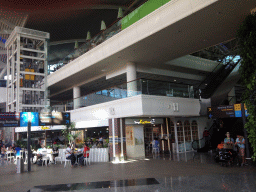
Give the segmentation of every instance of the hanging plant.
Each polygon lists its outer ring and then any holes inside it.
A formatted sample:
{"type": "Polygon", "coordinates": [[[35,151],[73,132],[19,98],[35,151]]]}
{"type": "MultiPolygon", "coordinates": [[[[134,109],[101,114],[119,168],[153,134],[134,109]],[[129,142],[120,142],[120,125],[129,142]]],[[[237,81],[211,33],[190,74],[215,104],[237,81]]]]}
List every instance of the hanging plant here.
{"type": "Polygon", "coordinates": [[[245,128],[247,129],[249,141],[253,149],[253,153],[252,157],[255,162],[256,158],[256,77],[255,79],[256,71],[256,14],[254,13],[247,16],[241,25],[237,33],[238,38],[239,42],[239,53],[242,59],[241,65],[239,71],[240,72],[242,85],[245,87],[245,91],[243,92],[242,99],[246,106],[249,114],[246,125],[245,123],[245,128]]]}

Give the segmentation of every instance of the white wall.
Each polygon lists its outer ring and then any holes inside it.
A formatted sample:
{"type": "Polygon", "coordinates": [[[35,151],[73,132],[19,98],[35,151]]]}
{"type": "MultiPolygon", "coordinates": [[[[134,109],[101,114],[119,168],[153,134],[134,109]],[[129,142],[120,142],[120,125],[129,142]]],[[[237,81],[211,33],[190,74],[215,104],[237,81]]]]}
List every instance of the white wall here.
{"type": "Polygon", "coordinates": [[[115,118],[134,117],[143,117],[141,116],[150,117],[159,117],[182,116],[199,116],[200,108],[200,104],[198,99],[194,99],[173,97],[156,96],[144,95],[140,95],[131,97],[117,100],[95,105],[77,109],[71,111],[71,121],[77,122],[84,121],[99,120],[115,118]],[[178,104],[179,110],[174,112],[173,103],[178,104]]]}
{"type": "Polygon", "coordinates": [[[0,87],[0,103],[2,103],[6,102],[6,88],[2,87],[0,87]]]}
{"type": "Polygon", "coordinates": [[[159,117],[168,116],[199,116],[200,108],[200,104],[198,99],[182,98],[177,97],[157,96],[143,95],[142,99],[143,115],[146,116],[161,116],[159,117]],[[178,103],[178,111],[175,111],[174,108],[173,104],[177,105],[178,103]]]}

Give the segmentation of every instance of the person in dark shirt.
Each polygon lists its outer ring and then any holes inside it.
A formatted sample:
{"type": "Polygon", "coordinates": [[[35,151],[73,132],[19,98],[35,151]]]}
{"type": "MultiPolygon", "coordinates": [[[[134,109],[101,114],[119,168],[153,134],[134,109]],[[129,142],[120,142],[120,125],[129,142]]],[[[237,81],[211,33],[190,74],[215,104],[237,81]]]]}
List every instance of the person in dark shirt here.
{"type": "Polygon", "coordinates": [[[210,133],[205,126],[205,129],[203,133],[203,138],[205,138],[205,147],[206,145],[209,149],[210,145],[210,133]]]}

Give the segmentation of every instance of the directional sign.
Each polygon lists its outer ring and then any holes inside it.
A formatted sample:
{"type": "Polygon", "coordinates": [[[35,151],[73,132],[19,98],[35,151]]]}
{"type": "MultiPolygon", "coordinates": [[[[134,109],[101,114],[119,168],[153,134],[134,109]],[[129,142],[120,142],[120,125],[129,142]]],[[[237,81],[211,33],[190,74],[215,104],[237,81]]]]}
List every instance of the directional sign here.
{"type": "Polygon", "coordinates": [[[42,126],[47,126],[52,125],[52,114],[48,112],[41,112],[39,116],[39,125],[42,126]]]}
{"type": "Polygon", "coordinates": [[[65,125],[70,124],[70,113],[54,112],[50,113],[40,113],[40,121],[39,125],[42,126],[59,125],[65,125]]]}
{"type": "Polygon", "coordinates": [[[211,107],[207,107],[208,120],[209,119],[211,119],[213,117],[212,112],[212,108],[211,107]]]}
{"type": "Polygon", "coordinates": [[[70,124],[70,113],[69,113],[65,112],[67,113],[62,113],[63,115],[63,120],[65,121],[64,125],[66,125],[70,124]]]}
{"type": "Polygon", "coordinates": [[[4,113],[0,113],[0,127],[19,127],[20,125],[19,118],[20,120],[20,114],[15,112],[2,112],[4,113]]]}
{"type": "MultiPolygon", "coordinates": [[[[208,114],[208,118],[227,118],[238,117],[242,117],[242,110],[241,104],[236,104],[232,105],[226,105],[220,106],[208,107],[207,110],[208,114]]],[[[248,116],[247,109],[245,106],[245,113],[246,117],[248,116]]]]}

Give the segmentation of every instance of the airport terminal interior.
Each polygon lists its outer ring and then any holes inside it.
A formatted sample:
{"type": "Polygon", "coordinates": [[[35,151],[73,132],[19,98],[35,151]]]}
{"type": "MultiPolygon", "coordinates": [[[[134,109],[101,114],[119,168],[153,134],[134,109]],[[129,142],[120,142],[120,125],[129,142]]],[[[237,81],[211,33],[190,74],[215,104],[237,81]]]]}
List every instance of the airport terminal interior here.
{"type": "Polygon", "coordinates": [[[253,149],[244,126],[248,113],[242,99],[242,94],[246,88],[242,84],[239,69],[243,60],[239,53],[238,29],[248,15],[256,15],[256,4],[254,0],[88,0],[31,1],[4,0],[0,5],[0,179],[0,192],[11,191],[47,192],[54,191],[175,191],[255,191],[256,165],[252,157],[253,149]]]}

